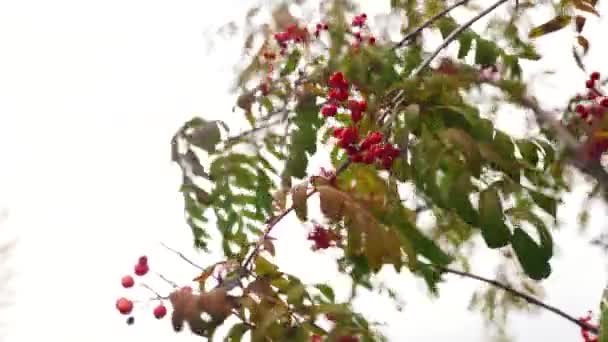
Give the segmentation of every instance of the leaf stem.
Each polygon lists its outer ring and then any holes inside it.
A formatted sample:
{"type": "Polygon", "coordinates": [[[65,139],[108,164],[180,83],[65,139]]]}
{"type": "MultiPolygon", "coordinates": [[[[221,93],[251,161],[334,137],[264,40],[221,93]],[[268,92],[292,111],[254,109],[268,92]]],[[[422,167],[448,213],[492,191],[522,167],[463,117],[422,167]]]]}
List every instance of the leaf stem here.
{"type": "Polygon", "coordinates": [[[174,253],[187,262],[193,266],[197,268],[202,271],[203,271],[206,269],[201,266],[198,265],[189,259],[183,254],[180,252],[168,246],[162,242],[160,244],[165,248],[174,253]]]}

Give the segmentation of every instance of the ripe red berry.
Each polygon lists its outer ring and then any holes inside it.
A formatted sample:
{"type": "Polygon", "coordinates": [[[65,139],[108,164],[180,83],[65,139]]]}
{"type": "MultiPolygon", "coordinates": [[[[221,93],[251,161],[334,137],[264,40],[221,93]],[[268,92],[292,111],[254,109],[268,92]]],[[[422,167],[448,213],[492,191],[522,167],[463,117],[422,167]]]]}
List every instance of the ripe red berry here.
{"type": "Polygon", "coordinates": [[[594,87],[595,81],[592,79],[588,79],[590,80],[587,80],[585,84],[586,88],[589,88],[590,89],[594,87]]]}
{"type": "Polygon", "coordinates": [[[126,275],[121,279],[121,283],[124,288],[131,288],[134,284],[134,280],[132,276],[128,275],[126,275]]]}
{"type": "Polygon", "coordinates": [[[332,117],[336,115],[337,111],[337,106],[332,104],[327,104],[322,107],[321,112],[324,117],[332,117]]]}
{"type": "Polygon", "coordinates": [[[319,335],[315,334],[311,336],[310,341],[311,342],[322,342],[322,337],[319,335]]]}
{"type": "Polygon", "coordinates": [[[147,256],[140,256],[138,260],[138,264],[146,265],[148,264],[148,260],[147,256]]]}
{"type": "Polygon", "coordinates": [[[370,132],[366,138],[363,141],[360,146],[361,150],[366,150],[370,148],[372,146],[381,142],[383,138],[383,134],[380,132],[370,132]]]}
{"type": "Polygon", "coordinates": [[[329,86],[335,88],[339,88],[343,86],[346,81],[342,72],[338,71],[338,72],[333,73],[330,77],[328,82],[329,86]]]}
{"type": "Polygon", "coordinates": [[[133,302],[130,300],[126,298],[122,297],[116,301],[116,307],[119,312],[124,315],[127,315],[131,313],[133,308],[133,302]]]}
{"type": "Polygon", "coordinates": [[[362,118],[362,113],[359,111],[355,111],[351,113],[351,117],[352,121],[356,123],[360,121],[362,118]]]}
{"type": "Polygon", "coordinates": [[[383,168],[388,170],[392,167],[394,160],[393,158],[389,157],[383,157],[381,163],[383,168]]]}
{"type": "Polygon", "coordinates": [[[155,307],[153,311],[154,316],[158,319],[162,319],[165,316],[167,312],[167,309],[162,303],[155,307]]]}
{"type": "Polygon", "coordinates": [[[344,130],[342,134],[341,139],[343,141],[348,145],[354,144],[354,143],[358,142],[359,138],[359,133],[357,128],[355,127],[349,127],[344,130]]]}
{"type": "Polygon", "coordinates": [[[608,97],[603,97],[601,101],[600,100],[600,105],[604,107],[607,107],[608,109],[608,97]]]}
{"type": "Polygon", "coordinates": [[[328,24],[326,23],[324,24],[323,25],[323,30],[328,30],[329,28],[328,24]]]}
{"type": "Polygon", "coordinates": [[[134,268],[134,273],[139,276],[142,276],[148,273],[149,269],[149,266],[146,264],[140,264],[138,263],[134,268]]]}
{"type": "Polygon", "coordinates": [[[371,45],[375,45],[376,41],[376,38],[372,36],[371,35],[368,39],[369,44],[371,45]]]}
{"type": "Polygon", "coordinates": [[[332,133],[333,137],[338,138],[340,138],[344,130],[344,128],[337,127],[333,127],[333,131],[332,133]]]}
{"type": "Polygon", "coordinates": [[[354,34],[354,35],[357,40],[358,41],[362,41],[363,38],[362,37],[361,32],[357,32],[355,33],[354,34]]]}
{"type": "Polygon", "coordinates": [[[373,164],[376,158],[376,156],[372,153],[369,152],[371,151],[368,151],[364,154],[362,162],[366,164],[373,164]]]}
{"type": "Polygon", "coordinates": [[[600,73],[596,71],[595,71],[591,73],[590,78],[592,80],[596,81],[600,79],[600,73]]]}
{"type": "Polygon", "coordinates": [[[359,342],[359,338],[355,336],[341,336],[336,340],[339,342],[359,342]]]}
{"type": "Polygon", "coordinates": [[[363,155],[360,153],[358,153],[351,156],[351,161],[354,163],[361,163],[363,160],[363,155]]]}

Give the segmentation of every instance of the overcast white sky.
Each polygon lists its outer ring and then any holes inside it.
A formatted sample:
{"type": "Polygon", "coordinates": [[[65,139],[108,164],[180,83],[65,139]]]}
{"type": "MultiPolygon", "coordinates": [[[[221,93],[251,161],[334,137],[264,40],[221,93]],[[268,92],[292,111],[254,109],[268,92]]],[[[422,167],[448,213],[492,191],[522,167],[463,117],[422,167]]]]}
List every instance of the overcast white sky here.
{"type": "MultiPolygon", "coordinates": [[[[214,257],[197,254],[191,250],[191,235],[183,219],[182,202],[178,193],[179,171],[169,160],[169,141],[176,128],[194,115],[240,121],[231,111],[233,103],[227,92],[233,78],[232,65],[240,58],[239,42],[221,42],[208,54],[206,43],[215,27],[230,20],[240,20],[250,1],[161,0],[51,1],[0,1],[0,160],[0,207],[9,209],[9,219],[1,225],[2,237],[19,234],[18,260],[8,259],[18,273],[13,282],[2,288],[2,296],[10,296],[11,287],[18,287],[16,305],[0,312],[0,320],[10,327],[0,335],[0,341],[19,342],[47,340],[60,342],[93,341],[198,341],[187,333],[174,335],[167,320],[159,322],[151,317],[151,306],[136,312],[136,325],[129,327],[114,308],[116,298],[126,293],[120,286],[120,277],[130,271],[139,254],[149,254],[151,268],[180,283],[188,282],[197,271],[157,245],[160,240],[183,251],[204,266],[218,260],[214,257]]],[[[362,299],[361,306],[371,317],[388,322],[387,333],[392,341],[484,341],[479,314],[467,312],[468,299],[479,283],[450,277],[439,300],[429,300],[422,285],[406,275],[391,278],[393,287],[399,287],[407,303],[404,313],[397,314],[381,299],[371,296],[362,299]]],[[[554,273],[546,283],[547,301],[575,315],[596,307],[606,279],[603,256],[576,233],[576,213],[580,205],[580,191],[567,198],[559,213],[565,228],[555,235],[562,251],[553,263],[554,273]]],[[[571,41],[571,33],[565,32],[539,40],[541,51],[548,52],[541,66],[559,71],[536,89],[547,107],[563,105],[567,96],[581,88],[585,77],[573,64],[566,40],[571,41]]],[[[309,282],[336,278],[334,264],[326,262],[329,256],[312,254],[304,240],[306,232],[292,217],[277,227],[279,264],[309,282]]],[[[531,316],[518,314],[510,325],[517,341],[579,341],[579,329],[549,313],[531,316]]],[[[602,45],[608,28],[605,21],[592,19],[585,31],[592,44],[587,66],[603,72],[608,50],[602,45]]],[[[473,264],[473,271],[483,275],[492,276],[492,252],[483,252],[473,264]]],[[[509,112],[499,117],[499,126],[513,131],[524,122],[521,113],[509,112]]],[[[603,229],[605,210],[599,207],[593,213],[591,231],[603,229]]],[[[161,281],[150,280],[161,292],[169,291],[161,281]]],[[[608,13],[608,4],[600,2],[601,12],[608,13]]],[[[142,290],[137,297],[149,295],[142,290]]]]}

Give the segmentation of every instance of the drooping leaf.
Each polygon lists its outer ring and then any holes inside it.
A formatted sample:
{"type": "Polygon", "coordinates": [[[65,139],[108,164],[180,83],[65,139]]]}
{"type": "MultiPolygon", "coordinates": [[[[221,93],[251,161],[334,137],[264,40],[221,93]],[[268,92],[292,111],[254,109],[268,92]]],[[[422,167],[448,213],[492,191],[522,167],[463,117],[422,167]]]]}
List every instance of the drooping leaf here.
{"type": "Polygon", "coordinates": [[[331,302],[334,302],[335,300],[335,295],[333,289],[329,286],[325,284],[318,284],[314,286],[331,302]]]}
{"type": "Polygon", "coordinates": [[[540,207],[555,219],[556,215],[558,200],[536,191],[528,190],[535,203],[540,207]]]}
{"type": "Polygon", "coordinates": [[[508,245],[511,237],[511,232],[504,222],[504,215],[500,198],[494,188],[488,188],[480,193],[479,200],[479,207],[480,225],[483,237],[489,248],[499,248],[508,245]]]}
{"type": "Polygon", "coordinates": [[[569,25],[572,19],[572,16],[566,15],[558,15],[552,19],[530,30],[529,35],[528,33],[529,38],[537,38],[542,36],[562,29],[569,25]]]}
{"type": "Polygon", "coordinates": [[[576,31],[577,33],[581,33],[584,27],[586,20],[586,18],[582,16],[578,15],[576,15],[575,20],[576,31]]]}
{"type": "Polygon", "coordinates": [[[475,63],[483,66],[486,65],[491,65],[495,64],[497,59],[499,55],[499,51],[497,46],[494,42],[479,37],[476,41],[476,46],[475,63]]]}
{"type": "Polygon", "coordinates": [[[551,268],[544,254],[534,240],[520,228],[515,228],[511,241],[515,253],[526,274],[531,278],[535,280],[541,280],[547,278],[551,272],[551,268]]]}

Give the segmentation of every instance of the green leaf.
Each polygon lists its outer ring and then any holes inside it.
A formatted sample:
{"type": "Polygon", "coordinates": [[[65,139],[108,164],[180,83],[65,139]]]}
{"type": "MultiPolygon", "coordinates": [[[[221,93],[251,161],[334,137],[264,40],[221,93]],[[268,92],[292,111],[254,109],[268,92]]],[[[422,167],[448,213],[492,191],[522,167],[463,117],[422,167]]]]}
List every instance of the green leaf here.
{"type": "Polygon", "coordinates": [[[543,24],[531,29],[528,35],[529,38],[536,38],[562,29],[569,25],[572,19],[572,16],[566,15],[559,15],[548,21],[543,24]]]}
{"type": "Polygon", "coordinates": [[[469,53],[471,49],[473,38],[474,40],[475,36],[472,32],[466,31],[461,34],[460,34],[458,39],[459,43],[458,58],[461,59],[465,58],[469,53]]]}
{"type": "Polygon", "coordinates": [[[604,293],[601,305],[601,312],[599,328],[600,329],[599,342],[608,342],[608,288],[604,290],[604,293]]]}
{"type": "Polygon", "coordinates": [[[540,207],[555,219],[556,215],[558,200],[554,198],[550,197],[539,192],[528,189],[528,191],[536,204],[540,207]]]}
{"type": "Polygon", "coordinates": [[[547,278],[551,272],[551,268],[549,263],[541,249],[531,237],[520,228],[515,228],[511,241],[512,246],[525,273],[531,278],[535,280],[541,280],[547,278]]]}
{"type": "Polygon", "coordinates": [[[246,324],[242,323],[238,323],[234,325],[233,325],[224,339],[224,342],[240,342],[243,336],[249,329],[249,328],[246,324]]]}
{"type": "Polygon", "coordinates": [[[289,55],[284,67],[281,71],[280,74],[281,77],[287,76],[295,71],[298,65],[302,55],[299,49],[294,49],[292,53],[289,55]]]}
{"type": "Polygon", "coordinates": [[[495,43],[491,41],[479,37],[476,41],[476,46],[475,63],[481,65],[491,65],[495,64],[497,59],[499,55],[499,50],[495,43]]]}
{"type": "Polygon", "coordinates": [[[329,286],[325,284],[318,284],[314,286],[330,301],[333,302],[335,301],[335,295],[333,289],[329,286]]]}
{"type": "Polygon", "coordinates": [[[447,140],[452,144],[456,145],[464,154],[471,169],[475,177],[479,177],[481,170],[481,156],[477,145],[473,138],[463,130],[455,128],[448,128],[440,133],[440,136],[447,140]]]}
{"type": "Polygon", "coordinates": [[[276,275],[278,272],[278,266],[277,266],[273,264],[263,257],[259,256],[256,257],[255,265],[255,269],[257,274],[261,276],[270,275],[268,276],[276,275]]]}
{"type": "Polygon", "coordinates": [[[454,19],[446,16],[437,21],[437,25],[439,29],[443,39],[445,39],[449,34],[455,30],[458,26],[454,19]]]}
{"type": "Polygon", "coordinates": [[[511,237],[511,232],[504,222],[504,216],[501,201],[496,190],[493,188],[488,188],[480,193],[479,202],[479,213],[482,235],[489,248],[499,248],[508,245],[511,237]]]}
{"type": "Polygon", "coordinates": [[[549,230],[544,222],[536,215],[528,209],[518,208],[511,208],[506,212],[515,220],[522,221],[526,221],[533,225],[537,230],[541,244],[540,249],[544,256],[547,261],[553,256],[553,241],[552,236],[549,230]]]}

